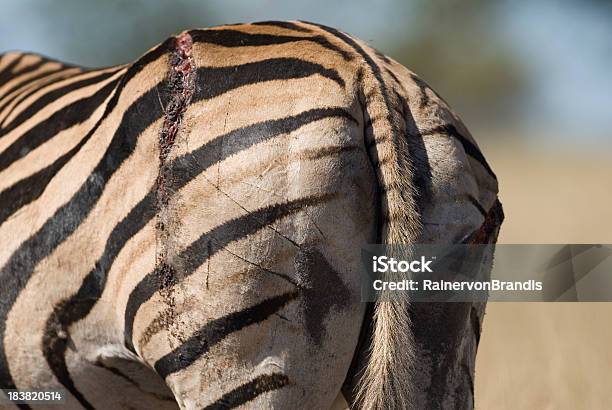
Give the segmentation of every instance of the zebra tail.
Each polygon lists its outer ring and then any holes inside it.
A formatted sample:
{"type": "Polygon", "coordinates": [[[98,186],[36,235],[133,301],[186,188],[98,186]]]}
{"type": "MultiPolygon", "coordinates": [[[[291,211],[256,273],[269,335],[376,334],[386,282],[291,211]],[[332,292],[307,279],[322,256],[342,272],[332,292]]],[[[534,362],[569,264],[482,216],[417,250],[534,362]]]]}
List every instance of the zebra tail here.
{"type": "MultiPolygon", "coordinates": [[[[416,190],[413,181],[413,167],[410,159],[403,105],[398,94],[386,87],[380,72],[373,70],[370,75],[364,75],[362,84],[367,116],[365,135],[365,142],[376,173],[380,203],[380,241],[384,244],[414,244],[421,227],[415,199],[416,190]]],[[[414,362],[414,342],[408,308],[408,296],[391,295],[386,301],[383,294],[375,304],[373,318],[373,329],[368,354],[368,360],[363,369],[355,394],[357,407],[365,410],[384,409],[394,410],[411,408],[411,369],[414,362]]],[[[397,274],[387,273],[384,280],[394,280],[397,274]]]]}

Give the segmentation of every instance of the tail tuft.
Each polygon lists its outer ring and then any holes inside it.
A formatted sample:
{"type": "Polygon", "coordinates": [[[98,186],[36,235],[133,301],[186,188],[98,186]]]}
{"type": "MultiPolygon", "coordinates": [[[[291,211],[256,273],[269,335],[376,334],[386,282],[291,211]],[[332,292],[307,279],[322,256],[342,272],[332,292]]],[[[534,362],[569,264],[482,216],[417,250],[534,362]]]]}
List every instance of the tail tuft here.
{"type": "MultiPolygon", "coordinates": [[[[371,147],[369,154],[375,167],[381,198],[381,241],[385,244],[400,244],[409,245],[415,243],[420,230],[420,221],[415,201],[415,188],[413,184],[413,172],[406,135],[406,125],[403,117],[400,102],[391,100],[379,75],[374,72],[363,77],[363,95],[367,96],[365,103],[367,114],[372,124],[366,131],[366,146],[371,147]]],[[[406,296],[391,295],[382,295],[375,305],[373,333],[367,361],[356,392],[356,403],[358,407],[366,410],[383,409],[395,410],[411,408],[411,371],[414,361],[414,343],[408,308],[410,302],[406,296]]],[[[385,280],[394,280],[393,273],[388,273],[385,280]]]]}

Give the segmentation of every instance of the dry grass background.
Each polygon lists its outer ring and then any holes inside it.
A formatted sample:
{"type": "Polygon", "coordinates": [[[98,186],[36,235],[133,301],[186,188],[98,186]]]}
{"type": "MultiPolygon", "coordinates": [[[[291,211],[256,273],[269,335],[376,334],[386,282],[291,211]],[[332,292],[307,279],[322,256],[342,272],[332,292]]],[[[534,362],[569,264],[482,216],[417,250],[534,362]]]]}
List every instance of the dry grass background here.
{"type": "MultiPolygon", "coordinates": [[[[476,379],[476,409],[527,409],[612,409],[612,303],[492,303],[488,304],[477,360],[476,379]]],[[[562,151],[563,147],[549,147],[545,149],[515,145],[499,146],[493,141],[484,141],[480,145],[498,176],[500,184],[500,195],[506,215],[498,243],[612,243],[612,165],[610,148],[598,151],[562,151]]]]}

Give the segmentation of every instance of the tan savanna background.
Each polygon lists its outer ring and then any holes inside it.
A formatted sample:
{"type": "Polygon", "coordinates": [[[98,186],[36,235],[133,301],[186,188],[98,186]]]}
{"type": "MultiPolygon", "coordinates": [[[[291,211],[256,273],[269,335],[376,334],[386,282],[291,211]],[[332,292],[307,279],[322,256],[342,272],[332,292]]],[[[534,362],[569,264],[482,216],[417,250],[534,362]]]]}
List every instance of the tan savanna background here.
{"type": "MultiPolygon", "coordinates": [[[[305,19],[334,26],[357,36],[411,68],[446,98],[472,131],[499,180],[506,217],[499,243],[612,243],[612,83],[609,76],[612,59],[612,3],[606,0],[411,0],[310,1],[222,0],[205,1],[115,0],[93,2],[78,0],[3,0],[0,16],[0,52],[13,49],[36,51],[67,61],[90,66],[105,66],[130,61],[161,40],[184,29],[228,23],[275,19],[305,19]]],[[[612,303],[489,303],[477,364],[476,403],[477,409],[612,409],[612,303]]]]}

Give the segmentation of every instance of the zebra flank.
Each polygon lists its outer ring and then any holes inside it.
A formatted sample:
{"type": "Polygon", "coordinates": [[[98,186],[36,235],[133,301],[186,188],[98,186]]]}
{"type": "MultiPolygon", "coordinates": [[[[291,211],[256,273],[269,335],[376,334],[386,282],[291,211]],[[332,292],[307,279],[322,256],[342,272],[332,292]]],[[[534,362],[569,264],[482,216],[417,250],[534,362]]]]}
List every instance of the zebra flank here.
{"type": "MultiPolygon", "coordinates": [[[[494,242],[502,217],[495,175],[467,129],[441,98],[409,70],[346,33],[313,23],[269,21],[186,31],[164,41],[130,64],[99,69],[85,69],[24,52],[0,55],[0,388],[27,390],[63,390],[66,408],[219,409],[246,408],[329,408],[340,394],[352,409],[402,409],[428,407],[427,372],[419,371],[420,344],[409,300],[401,299],[368,305],[360,302],[361,248],[368,243],[488,242],[494,242]]],[[[464,379],[473,377],[473,357],[456,356],[464,379]]],[[[473,309],[468,322],[479,336],[483,310],[473,309]]],[[[473,399],[472,387],[459,396],[452,397],[463,407],[473,399]]]]}

